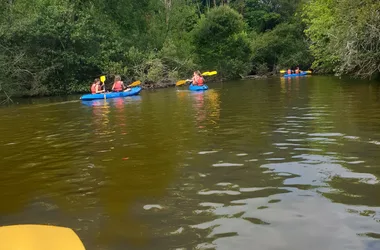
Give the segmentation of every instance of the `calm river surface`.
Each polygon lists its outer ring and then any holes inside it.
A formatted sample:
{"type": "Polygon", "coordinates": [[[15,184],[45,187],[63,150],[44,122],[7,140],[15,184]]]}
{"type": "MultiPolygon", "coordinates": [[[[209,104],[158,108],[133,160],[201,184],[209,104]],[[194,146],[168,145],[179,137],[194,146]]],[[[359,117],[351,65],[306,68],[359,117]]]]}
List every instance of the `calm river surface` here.
{"type": "Polygon", "coordinates": [[[173,88],[142,92],[140,96],[132,98],[103,100],[82,104],[75,95],[66,99],[34,99],[24,103],[0,109],[0,201],[0,225],[24,223],[52,224],[73,228],[83,241],[87,249],[117,250],[132,249],[227,249],[290,250],[330,250],[351,249],[380,250],[380,85],[366,82],[349,82],[335,78],[313,76],[286,80],[275,79],[231,82],[210,84],[210,90],[204,93],[194,93],[173,88]]]}

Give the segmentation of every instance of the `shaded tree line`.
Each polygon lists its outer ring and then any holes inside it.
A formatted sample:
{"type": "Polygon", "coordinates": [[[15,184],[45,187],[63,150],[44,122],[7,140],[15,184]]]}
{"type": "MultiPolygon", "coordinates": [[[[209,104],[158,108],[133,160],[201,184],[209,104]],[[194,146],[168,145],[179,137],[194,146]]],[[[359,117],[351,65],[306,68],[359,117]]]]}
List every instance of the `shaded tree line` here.
{"type": "Polygon", "coordinates": [[[371,77],[379,72],[379,5],[377,1],[365,0],[361,4],[346,0],[336,1],[328,0],[141,0],[0,0],[0,5],[5,7],[0,10],[0,90],[13,95],[48,95],[89,91],[89,82],[103,73],[108,75],[121,74],[126,81],[140,80],[153,85],[174,82],[181,78],[187,78],[193,70],[217,70],[221,79],[241,78],[248,74],[264,74],[277,72],[281,69],[298,66],[305,69],[311,67],[324,73],[348,74],[363,77],[371,77]]]}

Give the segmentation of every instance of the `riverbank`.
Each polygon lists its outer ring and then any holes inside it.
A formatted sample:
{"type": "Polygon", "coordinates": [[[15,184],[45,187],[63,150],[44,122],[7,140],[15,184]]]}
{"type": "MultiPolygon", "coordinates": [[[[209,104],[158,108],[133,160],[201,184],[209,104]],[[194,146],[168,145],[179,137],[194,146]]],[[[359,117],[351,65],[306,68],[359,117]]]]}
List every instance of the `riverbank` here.
{"type": "MultiPolygon", "coordinates": [[[[62,96],[80,94],[86,94],[89,92],[80,90],[78,91],[73,91],[67,92],[61,91],[52,93],[46,92],[42,94],[20,93],[12,93],[4,92],[0,93],[0,105],[3,104],[12,103],[12,99],[27,98],[49,97],[62,96]]],[[[167,88],[175,87],[176,83],[175,81],[162,81],[158,82],[142,82],[140,86],[141,86],[143,90],[147,90],[167,88]]],[[[243,76],[239,79],[244,80],[248,80],[246,79],[255,80],[264,79],[272,77],[279,77],[282,75],[249,75],[247,76],[243,76]]],[[[213,77],[206,79],[206,83],[222,82],[226,80],[222,78],[213,77]]],[[[111,83],[107,83],[105,88],[109,91],[113,85],[111,83]]],[[[81,87],[82,90],[86,89],[85,87],[81,87]]],[[[88,89],[91,87],[89,85],[88,89]]]]}
{"type": "MultiPolygon", "coordinates": [[[[248,75],[241,78],[244,79],[265,79],[269,77],[266,75],[248,75]]],[[[276,76],[275,74],[274,76],[276,76]]]]}

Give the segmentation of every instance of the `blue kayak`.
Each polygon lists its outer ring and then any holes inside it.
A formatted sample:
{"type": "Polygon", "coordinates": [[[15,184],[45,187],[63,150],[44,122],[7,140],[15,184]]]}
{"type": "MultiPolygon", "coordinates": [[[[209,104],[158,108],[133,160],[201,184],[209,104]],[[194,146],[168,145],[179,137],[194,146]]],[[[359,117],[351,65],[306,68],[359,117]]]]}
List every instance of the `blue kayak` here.
{"type": "Polygon", "coordinates": [[[290,77],[303,76],[307,74],[307,72],[302,72],[298,74],[286,74],[282,77],[290,77]]]}
{"type": "Polygon", "coordinates": [[[204,84],[203,86],[198,86],[190,84],[189,86],[189,90],[194,91],[203,91],[208,90],[208,86],[204,84]]]}
{"type": "Polygon", "coordinates": [[[92,107],[97,106],[101,106],[108,105],[115,106],[123,104],[124,105],[133,102],[141,101],[141,96],[139,95],[135,95],[133,96],[128,96],[128,98],[121,97],[117,98],[103,99],[85,100],[80,101],[84,104],[84,105],[92,107]]]}
{"type": "Polygon", "coordinates": [[[137,87],[132,87],[130,91],[118,92],[101,93],[95,94],[86,94],[82,96],[81,97],[80,99],[85,101],[86,100],[91,100],[102,99],[106,98],[106,99],[110,98],[125,97],[129,96],[138,95],[139,93],[142,89],[140,86],[135,86],[137,87]]]}

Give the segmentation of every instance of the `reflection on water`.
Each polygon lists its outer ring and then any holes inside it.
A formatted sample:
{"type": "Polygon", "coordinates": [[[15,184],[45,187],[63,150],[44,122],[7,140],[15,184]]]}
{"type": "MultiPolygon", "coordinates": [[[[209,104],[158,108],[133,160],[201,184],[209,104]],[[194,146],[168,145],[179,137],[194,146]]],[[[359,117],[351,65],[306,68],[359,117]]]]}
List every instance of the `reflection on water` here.
{"type": "Polygon", "coordinates": [[[205,128],[205,122],[210,123],[214,125],[214,128],[217,124],[219,119],[220,112],[219,93],[215,90],[208,90],[210,91],[190,92],[193,100],[193,109],[195,110],[196,114],[195,113],[196,119],[197,127],[201,129],[205,128]]]}
{"type": "Polygon", "coordinates": [[[135,98],[119,98],[86,102],[67,102],[63,105],[43,104],[1,109],[0,154],[3,160],[0,181],[1,195],[0,224],[33,223],[47,223],[71,227],[79,234],[88,249],[285,249],[293,250],[346,249],[380,250],[380,201],[377,197],[380,191],[379,175],[380,118],[379,87],[363,83],[345,83],[334,78],[312,76],[236,82],[210,85],[210,90],[198,93],[168,89],[143,93],[135,98]]]}

